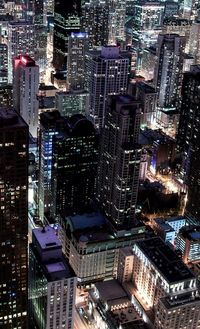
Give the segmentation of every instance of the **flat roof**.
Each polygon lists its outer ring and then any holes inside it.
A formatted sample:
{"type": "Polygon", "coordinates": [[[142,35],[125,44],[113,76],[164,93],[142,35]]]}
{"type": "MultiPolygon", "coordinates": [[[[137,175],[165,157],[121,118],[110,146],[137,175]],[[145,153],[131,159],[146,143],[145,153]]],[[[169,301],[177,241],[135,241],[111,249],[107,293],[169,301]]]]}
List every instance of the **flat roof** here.
{"type": "Polygon", "coordinates": [[[47,227],[41,228],[36,228],[32,230],[32,233],[35,237],[37,241],[37,242],[42,250],[46,250],[54,248],[62,248],[62,245],[56,234],[54,229],[52,227],[48,226],[47,227]]]}
{"type": "Polygon", "coordinates": [[[77,230],[87,228],[92,228],[92,227],[104,225],[106,222],[105,218],[104,217],[101,213],[97,212],[93,212],[91,213],[87,213],[79,215],[71,216],[67,217],[66,219],[70,222],[73,229],[73,230],[77,230]]]}
{"type": "Polygon", "coordinates": [[[127,293],[125,291],[116,279],[113,279],[111,280],[100,282],[95,283],[95,286],[98,291],[99,295],[101,300],[105,302],[118,299],[121,298],[125,298],[127,297],[127,293]]]}
{"type": "Polygon", "coordinates": [[[167,245],[164,242],[161,238],[156,237],[146,240],[137,242],[136,244],[139,248],[156,268],[163,276],[169,283],[173,283],[185,280],[195,279],[194,275],[188,268],[180,259],[176,253],[167,245]]]}
{"type": "Polygon", "coordinates": [[[193,226],[186,226],[182,227],[180,231],[179,232],[180,235],[184,238],[189,240],[190,241],[196,242],[200,243],[200,226],[195,226],[191,225],[193,226]]]}
{"type": "Polygon", "coordinates": [[[10,126],[10,130],[11,129],[19,127],[27,127],[28,130],[28,126],[20,115],[12,108],[0,107],[0,130],[3,129],[8,129],[10,126]]]}

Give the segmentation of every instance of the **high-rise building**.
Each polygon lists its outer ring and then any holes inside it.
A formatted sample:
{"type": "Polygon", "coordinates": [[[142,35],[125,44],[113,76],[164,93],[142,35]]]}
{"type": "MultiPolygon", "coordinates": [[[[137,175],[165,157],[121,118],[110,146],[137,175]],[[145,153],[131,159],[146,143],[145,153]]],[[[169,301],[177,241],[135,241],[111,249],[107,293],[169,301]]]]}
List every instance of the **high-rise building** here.
{"type": "Polygon", "coordinates": [[[151,126],[155,118],[156,108],[157,94],[155,88],[154,88],[150,85],[142,81],[137,83],[136,84],[136,98],[140,100],[142,108],[142,112],[141,116],[140,125],[144,127],[145,126],[151,126]]]}
{"type": "Polygon", "coordinates": [[[88,40],[89,48],[92,49],[99,46],[104,46],[108,44],[109,32],[109,0],[86,0],[82,1],[82,11],[81,26],[83,30],[88,36],[88,40]]]}
{"type": "Polygon", "coordinates": [[[1,108],[0,111],[0,200],[0,216],[1,220],[0,233],[0,262],[1,266],[0,275],[0,327],[3,329],[16,328],[18,329],[27,327],[27,303],[28,299],[27,284],[27,250],[28,242],[27,238],[28,232],[28,127],[19,114],[12,109],[6,108],[1,108]]]}
{"type": "Polygon", "coordinates": [[[86,33],[72,33],[70,34],[68,42],[69,42],[68,46],[69,50],[68,52],[67,71],[67,80],[68,88],[74,90],[84,90],[85,88],[85,54],[87,47],[88,37],[86,33]]]}
{"type": "Polygon", "coordinates": [[[34,60],[30,57],[26,55],[22,55],[14,59],[13,78],[13,93],[14,105],[16,109],[20,114],[29,126],[29,132],[33,137],[37,137],[38,121],[38,113],[39,103],[37,97],[39,86],[39,68],[36,64],[34,60]]]}
{"type": "Polygon", "coordinates": [[[62,246],[56,234],[55,230],[51,227],[47,226],[48,227],[33,229],[32,234],[32,243],[30,244],[29,269],[29,297],[30,319],[32,325],[42,329],[52,329],[56,328],[73,329],[74,325],[75,300],[77,279],[75,274],[68,262],[62,251],[62,246]]]}
{"type": "Polygon", "coordinates": [[[116,45],[117,41],[125,41],[125,28],[126,8],[126,1],[118,0],[111,0],[109,4],[109,35],[108,44],[112,44],[116,45]]]}
{"type": "Polygon", "coordinates": [[[67,68],[67,59],[69,47],[68,40],[72,32],[80,32],[81,2],[80,0],[65,1],[67,0],[55,0],[54,15],[54,41],[53,60],[53,64],[55,69],[62,70],[67,68]]]}
{"type": "Polygon", "coordinates": [[[0,86],[8,83],[8,48],[6,44],[1,44],[0,42],[0,86]]]}
{"type": "Polygon", "coordinates": [[[43,221],[44,213],[48,213],[52,204],[51,182],[52,172],[52,142],[53,136],[59,133],[65,126],[65,120],[58,111],[53,111],[51,112],[45,112],[40,115],[39,138],[39,194],[38,192],[39,214],[40,217],[43,221]]]}
{"type": "Polygon", "coordinates": [[[156,2],[146,1],[138,2],[136,1],[133,7],[134,11],[133,15],[134,17],[132,29],[132,41],[134,46],[138,49],[143,49],[152,45],[157,42],[158,35],[161,31],[162,22],[163,20],[164,8],[164,3],[160,2],[156,2]]]}
{"type": "Polygon", "coordinates": [[[85,115],[89,106],[89,93],[83,90],[71,90],[67,92],[57,92],[55,96],[55,104],[56,108],[60,113],[63,116],[71,116],[75,114],[81,114],[85,115]]]}
{"type": "Polygon", "coordinates": [[[200,64],[200,21],[198,20],[194,22],[193,21],[190,31],[189,45],[188,49],[189,53],[194,56],[195,62],[195,64],[200,64]]]}
{"type": "Polygon", "coordinates": [[[125,52],[121,52],[117,46],[109,46],[103,47],[101,51],[94,51],[88,52],[86,58],[86,62],[87,86],[89,94],[89,107],[88,111],[87,116],[93,123],[97,129],[101,129],[104,125],[104,119],[105,119],[108,96],[113,95],[126,93],[127,89],[128,80],[129,64],[129,55],[125,52]]]}
{"type": "Polygon", "coordinates": [[[102,209],[108,217],[111,222],[117,230],[129,228],[133,227],[135,223],[135,210],[137,199],[139,179],[140,159],[140,155],[141,151],[138,145],[139,132],[140,128],[140,117],[141,109],[140,102],[128,95],[120,95],[118,96],[112,96],[109,101],[102,138],[100,152],[100,161],[98,175],[98,185],[97,198],[102,209]]]}
{"type": "MultiPolygon", "coordinates": [[[[190,54],[194,54],[190,51],[189,46],[189,42],[192,26],[192,21],[190,20],[181,18],[176,16],[177,17],[168,17],[163,20],[163,24],[162,31],[163,34],[177,34],[185,37],[185,51],[188,52],[188,50],[190,54]]],[[[197,33],[196,29],[194,27],[193,34],[193,38],[195,32],[197,33]]],[[[178,4],[176,3],[175,3],[176,5],[178,4]]]]}
{"type": "Polygon", "coordinates": [[[13,106],[13,85],[9,84],[5,84],[5,85],[0,86],[0,103],[2,107],[12,108],[13,106]]]}
{"type": "Polygon", "coordinates": [[[54,214],[58,214],[61,212],[65,212],[70,214],[82,212],[86,211],[91,208],[91,205],[94,198],[94,192],[96,180],[98,149],[98,140],[96,131],[92,123],[81,114],[77,114],[67,119],[67,123],[66,130],[53,137],[53,155],[52,184],[53,202],[54,214]]]}
{"type": "Polygon", "coordinates": [[[10,22],[8,25],[8,79],[9,83],[11,83],[13,78],[12,73],[13,75],[13,59],[18,56],[23,54],[27,54],[32,58],[34,58],[35,48],[35,44],[34,25],[30,23],[23,21],[20,21],[16,22],[10,22]]]}
{"type": "Polygon", "coordinates": [[[198,65],[194,65],[189,72],[184,73],[183,83],[182,88],[182,104],[180,112],[180,116],[177,139],[177,144],[178,150],[182,156],[182,177],[184,181],[188,187],[188,200],[187,204],[186,209],[191,215],[200,220],[200,206],[199,202],[200,192],[200,183],[199,179],[200,175],[199,161],[200,151],[200,120],[199,105],[200,95],[199,91],[200,85],[200,68],[198,65]]]}
{"type": "Polygon", "coordinates": [[[182,72],[183,64],[183,53],[185,46],[185,38],[176,34],[161,34],[158,36],[157,55],[157,61],[155,69],[154,84],[158,92],[158,107],[165,108],[176,107],[179,105],[181,93],[182,72]]]}

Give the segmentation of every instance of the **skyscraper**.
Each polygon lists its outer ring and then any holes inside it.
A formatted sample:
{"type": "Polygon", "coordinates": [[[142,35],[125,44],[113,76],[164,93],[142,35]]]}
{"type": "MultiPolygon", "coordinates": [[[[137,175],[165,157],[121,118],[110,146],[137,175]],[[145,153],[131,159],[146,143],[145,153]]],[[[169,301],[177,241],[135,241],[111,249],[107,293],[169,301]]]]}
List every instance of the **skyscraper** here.
{"type": "Polygon", "coordinates": [[[67,66],[67,78],[68,88],[74,90],[84,90],[85,88],[85,53],[87,49],[88,37],[86,33],[72,33],[69,37],[69,48],[67,66]]]}
{"type": "Polygon", "coordinates": [[[79,213],[89,210],[94,197],[94,192],[96,180],[98,145],[97,133],[92,123],[81,114],[77,114],[67,119],[67,125],[65,131],[61,132],[53,137],[53,151],[52,186],[53,200],[54,214],[65,211],[70,214],[79,213]]]}
{"type": "Polygon", "coordinates": [[[138,145],[139,132],[140,128],[140,114],[141,112],[140,103],[132,97],[128,95],[121,95],[117,96],[112,96],[109,101],[101,143],[100,154],[100,159],[98,175],[97,196],[100,206],[114,226],[117,230],[130,228],[134,226],[135,220],[135,211],[137,198],[139,178],[140,160],[140,155],[141,151],[138,145]]]}
{"type": "Polygon", "coordinates": [[[183,64],[183,55],[185,44],[185,38],[176,34],[161,34],[158,36],[157,55],[157,63],[156,63],[154,79],[155,88],[157,88],[158,94],[158,106],[162,108],[164,107],[168,108],[172,107],[176,107],[179,105],[181,93],[182,72],[183,64]]]}
{"type": "Polygon", "coordinates": [[[52,172],[52,144],[53,136],[57,134],[64,129],[65,125],[65,120],[57,110],[52,112],[45,112],[40,115],[39,140],[39,193],[38,197],[39,209],[39,216],[43,221],[44,213],[48,213],[52,204],[51,182],[52,172]]]}
{"type": "Polygon", "coordinates": [[[84,0],[82,3],[82,11],[81,26],[84,32],[86,32],[88,36],[89,44],[89,48],[92,49],[99,46],[104,46],[108,44],[109,32],[109,0],[84,0]]]}
{"type": "Polygon", "coordinates": [[[8,48],[6,44],[1,44],[0,42],[0,86],[8,83],[8,48]]]}
{"type": "Polygon", "coordinates": [[[109,25],[108,23],[109,29],[109,43],[107,44],[112,44],[116,45],[117,41],[125,41],[125,28],[126,8],[126,2],[122,0],[111,0],[109,4],[109,25]]]}
{"type": "Polygon", "coordinates": [[[80,30],[81,0],[74,0],[70,1],[62,0],[55,0],[54,15],[54,41],[53,60],[53,64],[56,69],[61,70],[66,69],[67,65],[68,47],[69,47],[68,43],[68,39],[72,32],[79,32],[80,30]]]}
{"type": "Polygon", "coordinates": [[[26,328],[27,322],[27,302],[28,298],[27,293],[27,248],[28,242],[27,238],[28,232],[28,127],[18,113],[11,109],[1,108],[0,111],[0,200],[0,262],[1,266],[0,275],[0,327],[5,329],[18,328],[26,328]]]}
{"type": "Polygon", "coordinates": [[[199,202],[200,194],[200,183],[199,179],[200,175],[199,159],[200,153],[200,116],[199,107],[200,95],[199,91],[200,85],[200,68],[198,65],[194,65],[189,72],[184,73],[183,83],[182,90],[182,104],[180,112],[180,116],[177,139],[177,144],[178,150],[182,156],[182,177],[184,181],[188,186],[188,201],[186,209],[190,214],[200,220],[200,206],[199,202]]]}
{"type": "Polygon", "coordinates": [[[8,24],[8,79],[9,83],[12,83],[13,75],[12,77],[13,71],[13,59],[18,56],[22,54],[27,54],[32,58],[34,58],[35,46],[34,25],[30,23],[23,21],[13,22],[13,21],[8,24]]]}
{"type": "Polygon", "coordinates": [[[33,229],[32,236],[32,242],[30,246],[29,277],[29,295],[30,315],[30,319],[34,327],[38,327],[41,329],[51,329],[55,328],[72,329],[74,328],[75,299],[77,278],[74,272],[70,266],[66,258],[62,252],[62,246],[56,234],[55,230],[52,227],[48,226],[41,229],[33,229]]]}
{"type": "Polygon", "coordinates": [[[14,59],[13,82],[13,91],[14,105],[16,109],[20,114],[29,126],[29,132],[33,137],[37,137],[38,121],[38,111],[39,105],[37,97],[39,86],[39,67],[36,65],[34,60],[30,57],[25,55],[21,55],[20,57],[14,59]]]}
{"type": "Polygon", "coordinates": [[[125,52],[120,52],[119,48],[115,46],[108,46],[106,47],[102,47],[102,51],[94,51],[88,52],[86,58],[86,62],[87,86],[89,94],[89,108],[87,116],[93,123],[97,129],[102,129],[106,113],[107,104],[108,96],[113,95],[126,93],[127,89],[128,80],[129,64],[129,55],[125,52]]]}

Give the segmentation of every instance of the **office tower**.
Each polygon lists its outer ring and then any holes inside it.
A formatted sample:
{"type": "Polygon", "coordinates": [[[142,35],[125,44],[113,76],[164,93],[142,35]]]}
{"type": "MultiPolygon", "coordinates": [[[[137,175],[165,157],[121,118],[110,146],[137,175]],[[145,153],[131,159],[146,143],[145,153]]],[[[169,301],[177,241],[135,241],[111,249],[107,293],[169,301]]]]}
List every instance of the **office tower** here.
{"type": "Polygon", "coordinates": [[[177,139],[177,145],[179,153],[182,155],[182,177],[183,181],[187,184],[188,188],[188,199],[186,209],[191,215],[199,220],[200,218],[200,206],[199,202],[200,194],[200,184],[199,180],[200,174],[199,162],[200,148],[200,120],[199,105],[198,105],[200,97],[199,91],[200,85],[200,69],[198,65],[193,65],[195,66],[191,66],[191,71],[184,73],[183,83],[182,90],[182,105],[180,111],[180,116],[177,139]]]}
{"type": "Polygon", "coordinates": [[[86,62],[87,86],[89,94],[89,108],[87,116],[93,123],[97,129],[102,129],[104,122],[106,111],[108,96],[113,95],[126,93],[127,89],[129,66],[129,57],[127,53],[121,52],[118,47],[114,46],[108,46],[106,47],[102,47],[102,51],[92,51],[87,53],[86,62]]]}
{"type": "Polygon", "coordinates": [[[79,32],[80,28],[81,3],[81,1],[79,0],[68,1],[64,0],[55,0],[54,15],[54,35],[53,64],[56,69],[61,70],[66,69],[67,65],[67,59],[69,46],[68,43],[68,39],[72,32],[79,32]]]}
{"type": "Polygon", "coordinates": [[[42,221],[44,218],[44,213],[48,213],[52,204],[51,180],[52,174],[52,140],[54,135],[59,133],[63,129],[65,125],[65,121],[58,111],[53,111],[51,112],[47,112],[41,113],[40,117],[39,136],[39,190],[38,194],[39,211],[39,215],[42,221]]]}
{"type": "Polygon", "coordinates": [[[54,13],[54,1],[56,0],[47,0],[47,13],[48,15],[52,15],[53,17],[54,13]]]}
{"type": "MultiPolygon", "coordinates": [[[[163,34],[177,34],[180,36],[184,36],[185,38],[185,52],[189,52],[190,54],[189,46],[189,42],[191,31],[192,25],[192,21],[190,20],[178,17],[168,17],[163,20],[163,24],[162,31],[163,34]]],[[[195,32],[193,30],[193,38],[195,32]]],[[[175,3],[176,5],[178,4],[176,3],[175,3]]]]}
{"type": "Polygon", "coordinates": [[[0,202],[0,216],[1,220],[0,235],[0,262],[1,266],[0,275],[0,326],[2,329],[21,328],[27,328],[27,303],[28,299],[27,292],[27,248],[28,242],[27,238],[28,234],[28,127],[18,113],[11,109],[7,108],[0,108],[0,193],[1,197],[0,202]]]}
{"type": "Polygon", "coordinates": [[[67,88],[71,90],[84,90],[85,88],[85,53],[87,49],[88,37],[85,33],[72,33],[69,37],[68,43],[69,52],[68,50],[67,72],[67,88]]]}
{"type": "Polygon", "coordinates": [[[112,44],[116,45],[117,41],[125,41],[125,28],[126,8],[126,1],[118,0],[112,0],[110,1],[109,10],[109,35],[108,44],[112,44]]]}
{"type": "Polygon", "coordinates": [[[8,83],[8,48],[6,44],[1,44],[0,42],[0,86],[8,83]]]}
{"type": "Polygon", "coordinates": [[[134,46],[138,49],[142,49],[151,46],[157,42],[158,35],[161,31],[162,22],[163,20],[164,8],[164,3],[156,2],[143,2],[139,3],[135,2],[134,7],[134,19],[132,29],[132,41],[134,46]]]}
{"type": "Polygon", "coordinates": [[[139,66],[137,71],[146,81],[150,81],[153,80],[154,76],[155,66],[157,58],[156,53],[156,48],[153,46],[151,46],[151,47],[143,49],[141,57],[140,68],[139,66]]]}
{"type": "Polygon", "coordinates": [[[6,84],[1,86],[0,87],[0,103],[2,107],[6,107],[11,108],[13,107],[13,86],[10,84],[6,84]]]}
{"type": "Polygon", "coordinates": [[[190,31],[189,46],[189,50],[188,50],[190,54],[194,57],[195,62],[193,63],[198,64],[200,64],[200,21],[196,20],[198,21],[193,22],[190,31]]]}
{"type": "Polygon", "coordinates": [[[155,70],[154,84],[158,92],[158,106],[162,108],[179,107],[181,88],[182,79],[183,57],[183,53],[185,45],[185,38],[180,36],[176,34],[167,34],[165,35],[161,34],[158,36],[157,55],[157,61],[156,65],[155,70]]]}
{"type": "Polygon", "coordinates": [[[37,97],[39,85],[39,67],[36,65],[34,60],[30,56],[22,55],[14,59],[13,82],[13,91],[14,105],[16,109],[20,114],[29,126],[29,132],[33,137],[37,137],[38,121],[38,109],[39,105],[37,97]]]}
{"type": "Polygon", "coordinates": [[[29,297],[30,319],[34,327],[36,326],[42,329],[50,329],[57,328],[74,329],[75,303],[76,287],[77,279],[74,272],[68,263],[66,258],[62,252],[62,246],[56,234],[55,230],[52,227],[48,226],[41,229],[42,228],[33,229],[32,234],[32,243],[30,244],[29,267],[29,297]]]}
{"type": "Polygon", "coordinates": [[[82,11],[81,26],[83,30],[88,36],[89,48],[92,49],[99,46],[104,46],[108,44],[109,30],[109,0],[84,0],[82,3],[82,11]]]}
{"type": "Polygon", "coordinates": [[[117,230],[130,228],[134,226],[135,222],[135,210],[137,198],[139,178],[140,160],[140,149],[137,144],[138,142],[140,126],[140,117],[141,109],[139,101],[128,95],[120,95],[118,96],[112,96],[109,101],[102,138],[100,152],[100,158],[97,187],[97,196],[100,206],[108,217],[110,221],[117,230]]]}
{"type": "Polygon", "coordinates": [[[47,2],[42,0],[32,0],[34,1],[33,5],[34,11],[33,19],[35,31],[35,54],[34,58],[39,66],[40,72],[40,81],[44,80],[47,68],[47,2]]]}
{"type": "Polygon", "coordinates": [[[55,105],[56,109],[60,112],[61,115],[66,116],[71,116],[75,114],[81,114],[86,115],[86,112],[89,106],[89,93],[83,90],[71,90],[67,92],[57,92],[55,96],[55,105]]]}
{"type": "Polygon", "coordinates": [[[78,114],[68,118],[66,130],[53,137],[53,152],[52,184],[53,202],[54,214],[58,215],[61,212],[65,212],[70,214],[86,212],[91,206],[94,196],[94,192],[96,180],[97,165],[98,143],[97,134],[93,125],[90,121],[86,119],[83,115],[78,114]]]}
{"type": "Polygon", "coordinates": [[[34,18],[34,25],[38,26],[43,26],[47,25],[47,2],[42,0],[33,0],[34,15],[33,20],[34,18]]]}
{"type": "Polygon", "coordinates": [[[172,17],[175,16],[177,17],[179,13],[179,8],[180,6],[178,2],[171,1],[167,1],[165,2],[164,19],[169,18],[169,20],[174,18],[172,17]]]}
{"type": "Polygon", "coordinates": [[[34,25],[23,21],[18,21],[20,22],[10,22],[8,25],[8,75],[8,79],[9,83],[12,83],[13,75],[12,77],[13,71],[13,59],[18,56],[22,54],[27,54],[32,58],[34,58],[35,46],[34,25]]]}
{"type": "Polygon", "coordinates": [[[151,126],[155,118],[156,107],[157,95],[155,88],[154,88],[150,85],[142,81],[137,83],[136,84],[136,95],[137,99],[139,99],[141,103],[142,111],[140,123],[141,126],[151,126]]]}
{"type": "Polygon", "coordinates": [[[200,226],[185,226],[180,229],[180,230],[177,235],[176,242],[176,250],[182,251],[181,252],[183,261],[187,264],[195,263],[200,261],[200,226]]]}

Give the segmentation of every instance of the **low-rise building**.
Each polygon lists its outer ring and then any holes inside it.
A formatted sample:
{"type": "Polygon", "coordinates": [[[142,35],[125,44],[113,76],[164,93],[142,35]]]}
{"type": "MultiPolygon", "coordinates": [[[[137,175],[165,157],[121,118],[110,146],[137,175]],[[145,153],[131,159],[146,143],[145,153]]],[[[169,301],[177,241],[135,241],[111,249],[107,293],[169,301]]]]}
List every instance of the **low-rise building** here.
{"type": "Polygon", "coordinates": [[[63,216],[59,218],[62,229],[60,232],[63,248],[70,264],[78,277],[78,284],[83,285],[89,284],[98,281],[115,277],[117,272],[119,249],[125,247],[132,246],[136,240],[140,240],[144,238],[145,234],[145,226],[137,226],[128,232],[126,231],[119,236],[114,232],[107,223],[105,217],[98,213],[93,213],[89,214],[86,214],[67,217],[63,216]]]}

